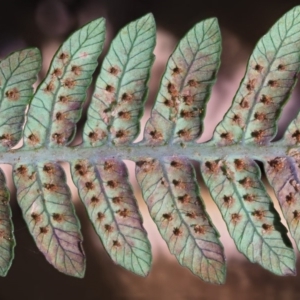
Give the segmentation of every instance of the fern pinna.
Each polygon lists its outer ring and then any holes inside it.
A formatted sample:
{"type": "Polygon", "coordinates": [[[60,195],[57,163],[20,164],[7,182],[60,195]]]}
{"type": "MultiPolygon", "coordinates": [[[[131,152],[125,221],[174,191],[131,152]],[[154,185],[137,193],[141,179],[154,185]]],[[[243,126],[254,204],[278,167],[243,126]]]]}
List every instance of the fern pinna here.
{"type": "MultiPolygon", "coordinates": [[[[17,191],[17,199],[30,232],[40,250],[54,267],[68,275],[83,277],[85,270],[85,257],[79,223],[70,196],[65,174],[60,162],[69,162],[73,180],[92,223],[106,250],[114,262],[135,273],[144,276],[148,274],[151,263],[151,250],[123,160],[128,159],[136,162],[136,176],[151,215],[166,243],[179,262],[205,281],[219,284],[224,282],[226,269],[223,247],[219,240],[219,235],[205,209],[191,160],[199,161],[203,178],[227,225],[228,229],[238,248],[248,259],[279,275],[295,274],[295,257],[291,243],[261,179],[260,169],[254,160],[263,162],[266,174],[276,193],[293,238],[300,250],[300,172],[299,168],[300,116],[292,122],[281,141],[271,142],[277,132],[277,122],[283,105],[287,100],[297,80],[300,57],[300,7],[296,7],[281,18],[258,43],[249,61],[246,72],[231,107],[216,128],[212,140],[202,144],[195,142],[202,134],[206,105],[220,65],[221,38],[217,20],[213,18],[196,24],[179,43],[168,62],[151,116],[145,127],[144,140],[134,143],[139,131],[139,123],[148,91],[147,83],[154,58],[153,51],[155,44],[155,25],[153,17],[149,14],[123,28],[112,43],[98,76],[83,131],[83,143],[78,146],[69,146],[76,133],[76,124],[80,119],[84,100],[104,42],[105,28],[103,19],[95,20],[73,34],[59,49],[53,59],[48,73],[33,95],[32,87],[41,64],[39,50],[32,48],[13,53],[0,63],[1,108],[0,144],[1,150],[0,163],[13,164],[13,176],[17,191]],[[23,147],[16,149],[12,148],[23,138],[23,147]]],[[[0,274],[5,276],[12,262],[15,243],[9,205],[9,193],[2,170],[0,176],[1,213],[0,222],[0,274]]]]}

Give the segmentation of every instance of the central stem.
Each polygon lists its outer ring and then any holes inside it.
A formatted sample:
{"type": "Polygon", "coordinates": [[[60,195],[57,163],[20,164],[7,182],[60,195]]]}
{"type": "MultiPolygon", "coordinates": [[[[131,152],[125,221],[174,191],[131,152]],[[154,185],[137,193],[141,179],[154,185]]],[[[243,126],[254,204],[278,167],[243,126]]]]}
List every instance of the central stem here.
{"type": "Polygon", "coordinates": [[[184,147],[177,145],[167,145],[154,147],[135,144],[117,147],[113,146],[91,147],[82,147],[81,145],[73,147],[43,148],[28,150],[22,148],[10,151],[6,153],[0,153],[0,164],[12,164],[21,163],[28,164],[46,161],[59,161],[70,162],[79,159],[88,159],[92,161],[96,161],[101,158],[108,157],[115,157],[119,159],[137,161],[144,157],[160,158],[169,156],[183,156],[193,160],[200,161],[208,160],[210,158],[222,158],[251,156],[251,158],[262,161],[266,157],[284,157],[288,155],[288,152],[291,147],[276,143],[264,146],[252,145],[243,146],[239,144],[219,147],[211,143],[195,144],[189,144],[184,147]]]}

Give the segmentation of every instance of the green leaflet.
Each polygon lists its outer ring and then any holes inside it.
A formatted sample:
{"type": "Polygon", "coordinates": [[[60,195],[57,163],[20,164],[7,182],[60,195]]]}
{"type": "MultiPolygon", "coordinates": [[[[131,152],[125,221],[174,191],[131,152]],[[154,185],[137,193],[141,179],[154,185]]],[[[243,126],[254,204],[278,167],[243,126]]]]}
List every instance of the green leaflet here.
{"type": "Polygon", "coordinates": [[[221,44],[221,37],[217,19],[213,18],[201,22],[194,26],[179,43],[177,47],[169,59],[161,84],[153,111],[151,117],[146,126],[144,139],[146,144],[155,145],[159,145],[170,143],[189,142],[195,140],[201,135],[203,128],[203,121],[206,108],[206,104],[209,98],[212,87],[215,81],[217,72],[220,64],[221,44]]]}
{"type": "Polygon", "coordinates": [[[72,172],[73,180],[79,191],[80,197],[85,205],[90,219],[106,250],[114,262],[139,275],[146,276],[150,270],[151,260],[151,247],[147,238],[147,234],[142,225],[142,219],[138,209],[137,204],[130,185],[128,181],[128,174],[125,164],[120,160],[110,158],[93,163],[87,160],[79,160],[72,163],[72,172]]]}
{"type": "Polygon", "coordinates": [[[292,150],[290,153],[291,157],[270,157],[266,156],[264,165],[268,179],[270,184],[273,188],[278,199],[284,216],[286,220],[290,230],[291,235],[295,239],[298,249],[300,249],[300,232],[299,228],[300,214],[300,172],[299,167],[300,161],[298,152],[294,154],[292,150]]]}
{"type": "Polygon", "coordinates": [[[35,48],[29,48],[11,54],[0,62],[0,151],[2,152],[6,151],[16,145],[22,137],[22,127],[24,122],[26,105],[28,105],[33,92],[32,84],[36,81],[36,78],[41,66],[41,58],[39,50],[35,48]]]}
{"type": "Polygon", "coordinates": [[[109,52],[104,60],[100,74],[97,80],[96,87],[88,112],[88,118],[84,130],[84,145],[99,146],[107,142],[110,144],[119,145],[130,144],[137,136],[139,132],[139,123],[143,110],[144,102],[146,98],[148,91],[147,83],[149,79],[150,71],[154,58],[153,51],[155,44],[155,23],[152,14],[148,14],[122,29],[112,43],[109,52]]]}
{"type": "Polygon", "coordinates": [[[300,141],[300,125],[299,114],[291,123],[288,127],[282,140],[281,141],[274,143],[283,146],[288,147],[287,156],[271,156],[266,154],[264,158],[264,166],[268,180],[274,191],[279,201],[282,211],[290,230],[290,232],[295,241],[298,248],[300,251],[300,229],[299,229],[300,213],[300,154],[297,146],[300,141]]]}
{"type": "Polygon", "coordinates": [[[162,236],[167,243],[171,253],[175,255],[178,260],[182,265],[187,267],[196,275],[208,282],[219,284],[225,282],[225,260],[222,246],[218,238],[218,234],[212,224],[206,212],[202,201],[199,196],[199,188],[195,180],[194,170],[190,162],[186,159],[165,157],[160,161],[146,158],[137,162],[137,170],[136,168],[137,179],[143,192],[143,196],[148,206],[151,216],[155,222],[162,236]]]}
{"type": "Polygon", "coordinates": [[[300,45],[300,7],[297,6],[281,18],[271,29],[258,43],[252,55],[249,60],[245,76],[240,85],[231,107],[215,130],[213,141],[220,145],[227,145],[235,143],[250,144],[267,144],[273,138],[277,131],[277,121],[281,111],[282,107],[288,99],[292,90],[295,85],[299,71],[300,45]]]}
{"type": "Polygon", "coordinates": [[[280,217],[274,208],[273,204],[260,179],[260,171],[255,162],[247,158],[240,159],[229,158],[231,159],[214,159],[204,162],[201,167],[203,177],[208,188],[213,198],[220,210],[228,228],[230,235],[234,240],[239,251],[243,253],[252,262],[256,262],[265,268],[278,275],[290,275],[295,274],[295,256],[292,247],[292,245],[287,236],[287,230],[280,222],[280,217]]]}
{"type": "Polygon", "coordinates": [[[71,194],[66,182],[64,171],[57,163],[46,162],[32,165],[17,164],[14,168],[14,180],[17,187],[17,199],[30,232],[34,239],[39,249],[50,263],[61,272],[70,275],[83,278],[85,270],[85,256],[82,246],[82,236],[80,232],[80,225],[75,213],[73,205],[70,200],[71,194]]]}
{"type": "Polygon", "coordinates": [[[7,273],[12,263],[14,256],[15,239],[13,233],[13,225],[11,217],[11,210],[9,204],[10,197],[9,192],[6,186],[5,176],[0,168],[0,276],[6,276],[7,273]]]}
{"type": "Polygon", "coordinates": [[[86,91],[92,80],[92,75],[97,65],[97,60],[102,50],[105,36],[105,24],[103,18],[93,21],[74,33],[59,49],[53,59],[47,75],[36,91],[28,113],[28,118],[24,132],[25,137],[24,142],[26,148],[38,148],[44,146],[56,147],[66,145],[73,140],[76,130],[76,124],[79,120],[81,116],[82,105],[86,95],[86,91]]]}

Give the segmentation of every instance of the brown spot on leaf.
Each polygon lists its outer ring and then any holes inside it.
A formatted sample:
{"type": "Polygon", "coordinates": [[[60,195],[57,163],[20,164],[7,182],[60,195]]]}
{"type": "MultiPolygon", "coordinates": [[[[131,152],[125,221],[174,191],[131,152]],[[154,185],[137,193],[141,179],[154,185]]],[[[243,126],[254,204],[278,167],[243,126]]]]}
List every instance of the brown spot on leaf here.
{"type": "Polygon", "coordinates": [[[265,223],[262,225],[263,231],[263,233],[268,233],[272,232],[274,228],[273,225],[270,225],[265,223]]]}
{"type": "Polygon", "coordinates": [[[15,101],[19,99],[20,97],[20,93],[18,89],[16,88],[12,88],[14,89],[11,89],[7,91],[6,92],[5,94],[8,99],[11,100],[15,101]]]}
{"type": "Polygon", "coordinates": [[[116,188],[117,188],[118,184],[118,182],[114,180],[110,180],[108,181],[107,182],[107,186],[113,189],[116,188]]]}
{"type": "Polygon", "coordinates": [[[224,203],[225,206],[229,207],[233,204],[234,200],[232,196],[228,196],[224,195],[223,199],[224,203]]]}
{"type": "Polygon", "coordinates": [[[127,208],[125,208],[122,210],[117,211],[117,212],[121,217],[125,218],[129,216],[130,212],[127,208]]]}
{"type": "Polygon", "coordinates": [[[105,224],[104,227],[106,232],[110,233],[113,232],[113,227],[111,225],[107,224],[105,224]]]}
{"type": "Polygon", "coordinates": [[[162,140],[163,138],[162,132],[161,134],[159,131],[155,130],[150,132],[150,136],[155,140],[162,140]]]}
{"type": "Polygon", "coordinates": [[[241,171],[245,169],[245,162],[243,160],[239,159],[235,159],[234,162],[235,167],[237,171],[241,171]]]}
{"type": "Polygon", "coordinates": [[[39,138],[34,134],[30,134],[28,137],[28,138],[32,144],[35,144],[39,142],[39,138]]]}
{"type": "Polygon", "coordinates": [[[126,120],[130,120],[131,118],[131,113],[126,111],[121,111],[117,113],[119,114],[118,115],[121,119],[126,120]]]}
{"type": "Polygon", "coordinates": [[[87,174],[88,170],[86,165],[81,163],[77,163],[74,167],[75,171],[81,176],[85,176],[87,174]]]}
{"type": "Polygon", "coordinates": [[[191,136],[191,130],[189,129],[182,129],[178,131],[177,134],[179,137],[185,140],[190,140],[191,136]]]}
{"type": "Polygon", "coordinates": [[[175,180],[175,178],[172,182],[176,188],[183,189],[187,188],[186,187],[186,184],[180,180],[175,180]]]}
{"type": "Polygon", "coordinates": [[[262,95],[261,100],[260,98],[260,103],[261,101],[264,105],[268,105],[272,103],[272,98],[271,97],[266,95],[262,95]]]}
{"type": "Polygon", "coordinates": [[[64,134],[59,133],[55,133],[51,135],[53,136],[52,137],[55,142],[60,145],[64,143],[65,139],[64,134]]]}
{"type": "Polygon", "coordinates": [[[243,187],[247,189],[248,188],[252,187],[253,185],[253,181],[250,179],[252,178],[246,177],[238,181],[243,187]]]}
{"type": "Polygon", "coordinates": [[[256,196],[251,194],[247,194],[243,196],[243,199],[248,202],[252,202],[255,201],[256,196]]]}
{"type": "Polygon", "coordinates": [[[71,96],[66,96],[63,95],[59,96],[59,102],[66,103],[69,101],[70,97],[71,96]]]}
{"type": "Polygon", "coordinates": [[[232,142],[233,138],[232,134],[228,132],[223,132],[225,133],[221,133],[220,136],[221,138],[228,142],[232,142]]]}
{"type": "Polygon", "coordinates": [[[169,95],[170,93],[172,97],[178,97],[179,94],[176,88],[175,89],[175,85],[171,83],[169,83],[167,87],[169,95]]]}
{"type": "Polygon", "coordinates": [[[256,130],[252,132],[251,131],[251,135],[256,141],[260,142],[263,138],[263,130],[256,130]]]}
{"type": "Polygon", "coordinates": [[[64,220],[64,216],[61,214],[57,213],[53,213],[52,216],[53,220],[57,222],[62,222],[64,220]]]}
{"type": "Polygon", "coordinates": [[[268,161],[268,163],[270,166],[271,167],[277,172],[281,171],[284,167],[284,165],[283,158],[279,157],[276,157],[276,158],[270,161],[268,161]]]}
{"type": "Polygon", "coordinates": [[[11,134],[7,133],[8,134],[2,134],[4,135],[0,136],[0,141],[1,141],[3,145],[10,146],[12,141],[13,141],[13,136],[11,134]]]}
{"type": "Polygon", "coordinates": [[[21,176],[27,175],[28,170],[26,166],[24,165],[22,165],[16,169],[16,173],[19,175],[23,175],[21,176]]]}
{"type": "Polygon", "coordinates": [[[97,215],[97,220],[101,222],[105,217],[105,214],[101,212],[98,212],[97,215]]]}
{"type": "Polygon", "coordinates": [[[284,71],[286,69],[284,65],[283,64],[279,64],[277,68],[279,71],[284,71]]]}
{"type": "Polygon", "coordinates": [[[127,102],[132,101],[133,97],[133,95],[128,93],[123,93],[122,97],[121,98],[122,101],[126,101],[127,102]]]}
{"type": "Polygon", "coordinates": [[[46,85],[46,86],[44,90],[44,91],[48,93],[52,93],[54,91],[55,87],[54,83],[51,81],[46,85]]]}
{"type": "Polygon", "coordinates": [[[289,206],[293,204],[295,202],[295,198],[293,193],[289,193],[286,197],[286,201],[289,206]]]}
{"type": "Polygon", "coordinates": [[[205,164],[206,168],[211,172],[215,174],[218,169],[218,163],[215,161],[206,161],[205,164]]]}
{"type": "Polygon", "coordinates": [[[95,132],[93,131],[89,133],[88,136],[91,140],[95,141],[98,140],[98,134],[95,132]]]}
{"type": "Polygon", "coordinates": [[[164,104],[168,107],[174,107],[174,101],[167,99],[165,99],[164,104]]]}
{"type": "Polygon", "coordinates": [[[176,236],[181,236],[182,234],[182,230],[180,228],[176,227],[173,229],[173,234],[176,236]]]}
{"type": "Polygon", "coordinates": [[[100,199],[98,197],[94,196],[92,196],[91,201],[91,203],[95,205],[95,204],[99,203],[100,199]]]}
{"type": "Polygon", "coordinates": [[[31,216],[32,220],[36,223],[40,222],[41,220],[41,215],[34,212],[31,214],[31,216]]]}
{"type": "Polygon", "coordinates": [[[56,191],[57,190],[57,186],[54,184],[50,183],[46,183],[42,186],[44,186],[44,188],[50,191],[56,191]]]}
{"type": "Polygon", "coordinates": [[[86,181],[85,186],[87,189],[88,190],[93,190],[95,187],[93,182],[87,182],[86,181]]]}
{"type": "Polygon", "coordinates": [[[126,131],[121,129],[117,131],[115,135],[116,137],[117,138],[121,138],[119,139],[126,138],[127,134],[128,135],[126,131]]]}
{"type": "Polygon", "coordinates": [[[266,114],[264,113],[256,112],[254,115],[255,120],[259,121],[263,121],[267,120],[266,114]]]}
{"type": "Polygon", "coordinates": [[[105,161],[104,163],[104,167],[103,167],[105,171],[113,171],[115,168],[115,163],[111,161],[107,160],[109,161],[105,161]]]}
{"type": "Polygon", "coordinates": [[[61,112],[57,112],[56,115],[56,120],[59,121],[63,120],[63,114],[61,112]]]}
{"type": "Polygon", "coordinates": [[[192,111],[185,110],[181,110],[180,115],[182,118],[186,119],[190,119],[194,117],[195,115],[195,113],[192,109],[192,111]]]}
{"type": "Polygon", "coordinates": [[[50,164],[45,164],[43,168],[43,171],[47,173],[48,174],[53,174],[55,170],[53,166],[50,164]]]}
{"type": "Polygon", "coordinates": [[[299,192],[300,190],[300,184],[296,182],[298,181],[295,180],[290,180],[289,182],[291,186],[295,189],[296,192],[299,192]]]}
{"type": "Polygon", "coordinates": [[[75,87],[76,86],[76,82],[75,80],[70,78],[66,78],[63,83],[63,86],[68,87],[66,88],[71,89],[75,87]]]}
{"type": "Polygon", "coordinates": [[[193,228],[195,233],[200,234],[205,234],[206,232],[205,227],[200,225],[194,225],[193,228]]]}
{"type": "Polygon", "coordinates": [[[122,200],[122,197],[113,197],[112,200],[113,203],[116,204],[120,204],[122,200]]]}
{"type": "Polygon", "coordinates": [[[107,92],[112,93],[116,90],[115,89],[113,86],[110,85],[107,85],[105,89],[107,92]]]}
{"type": "Polygon", "coordinates": [[[173,68],[173,75],[177,75],[181,73],[182,71],[179,67],[175,66],[177,67],[173,68]]]}
{"type": "Polygon", "coordinates": [[[82,71],[82,67],[80,66],[73,65],[71,69],[71,71],[75,74],[73,75],[79,76],[80,75],[82,71]]]}
{"type": "Polygon", "coordinates": [[[48,233],[49,229],[46,227],[41,227],[39,228],[40,230],[40,234],[44,234],[48,233]]]}
{"type": "Polygon", "coordinates": [[[294,138],[298,144],[299,142],[300,144],[300,131],[298,130],[297,130],[292,134],[292,138],[294,138]]]}
{"type": "Polygon", "coordinates": [[[241,117],[237,114],[235,114],[232,119],[235,124],[240,124],[241,120],[241,117]]]}
{"type": "Polygon", "coordinates": [[[57,57],[61,60],[65,60],[69,58],[69,55],[67,53],[63,52],[57,57]]]}
{"type": "Polygon", "coordinates": [[[119,71],[116,67],[112,67],[109,69],[109,73],[115,76],[118,75],[119,71]]]}
{"type": "Polygon", "coordinates": [[[256,71],[260,73],[263,69],[263,66],[259,65],[260,64],[256,64],[254,68],[256,71]]]}
{"type": "Polygon", "coordinates": [[[294,220],[299,221],[300,219],[300,211],[296,210],[294,211],[293,212],[293,219],[296,219],[294,220]]]}
{"type": "Polygon", "coordinates": [[[231,213],[231,223],[232,221],[235,225],[241,220],[242,216],[241,215],[237,213],[233,213],[232,215],[231,213]]]}
{"type": "Polygon", "coordinates": [[[165,213],[161,216],[166,220],[169,221],[173,220],[173,218],[171,214],[169,213],[165,213]]]}
{"type": "Polygon", "coordinates": [[[249,80],[246,86],[247,90],[250,92],[254,90],[255,88],[256,79],[251,79],[253,80],[249,80]]]}
{"type": "Polygon", "coordinates": [[[186,194],[182,196],[180,196],[178,197],[178,201],[182,203],[182,204],[186,204],[190,202],[191,197],[187,194],[186,194]]]}
{"type": "Polygon", "coordinates": [[[242,108],[246,109],[250,107],[249,105],[249,101],[245,98],[242,98],[241,102],[240,103],[241,108],[242,108]]]}
{"type": "Polygon", "coordinates": [[[182,168],[183,165],[182,164],[180,161],[172,160],[174,161],[171,161],[170,165],[174,168],[178,169],[182,168]]]}
{"type": "Polygon", "coordinates": [[[254,210],[252,213],[253,216],[259,220],[262,220],[265,216],[265,211],[259,210],[254,210]]]}
{"type": "Polygon", "coordinates": [[[53,72],[52,71],[52,76],[59,77],[62,75],[62,70],[59,68],[55,68],[53,72]]]}
{"type": "Polygon", "coordinates": [[[279,86],[279,82],[276,80],[269,80],[268,82],[268,86],[273,87],[278,87],[279,86]]]}
{"type": "Polygon", "coordinates": [[[183,100],[186,105],[191,106],[194,102],[194,96],[188,95],[184,96],[183,95],[183,100]]]}
{"type": "Polygon", "coordinates": [[[188,217],[192,219],[194,219],[198,216],[196,212],[194,211],[189,211],[191,212],[187,212],[186,215],[188,217]]]}
{"type": "Polygon", "coordinates": [[[113,247],[119,247],[117,248],[121,247],[121,245],[119,241],[115,240],[113,240],[113,247]]]}
{"type": "Polygon", "coordinates": [[[197,87],[198,86],[198,82],[195,80],[189,80],[188,83],[189,86],[192,87],[197,87]]]}
{"type": "Polygon", "coordinates": [[[144,173],[152,172],[155,167],[155,160],[151,160],[149,161],[143,160],[145,161],[137,161],[136,164],[144,173]]]}

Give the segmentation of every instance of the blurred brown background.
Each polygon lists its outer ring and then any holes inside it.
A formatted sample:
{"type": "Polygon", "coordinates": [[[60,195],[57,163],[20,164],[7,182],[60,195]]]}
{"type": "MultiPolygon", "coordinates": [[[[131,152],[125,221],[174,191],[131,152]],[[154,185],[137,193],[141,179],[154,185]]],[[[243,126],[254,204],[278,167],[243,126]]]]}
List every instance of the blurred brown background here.
{"type": "MultiPolygon", "coordinates": [[[[12,51],[31,46],[35,46],[41,49],[44,61],[39,80],[44,76],[55,51],[71,32],[95,18],[103,16],[107,19],[107,39],[105,53],[112,37],[127,23],[149,12],[153,13],[157,23],[157,36],[156,59],[152,72],[151,89],[143,123],[148,117],[164,66],[178,39],[197,22],[209,17],[217,16],[221,28],[223,39],[222,63],[217,82],[214,87],[205,122],[206,128],[201,141],[209,140],[214,128],[226,111],[243,75],[248,57],[257,41],[279,17],[300,2],[276,0],[269,1],[257,0],[250,1],[192,0],[177,1],[165,0],[157,1],[133,0],[1,0],[0,35],[0,59],[12,51]]],[[[83,234],[85,238],[84,245],[87,257],[87,270],[85,278],[80,280],[62,275],[46,262],[35,246],[22,218],[13,191],[11,198],[17,243],[13,265],[6,278],[0,278],[0,300],[19,299],[41,300],[64,299],[82,300],[115,299],[162,299],[167,300],[192,299],[300,299],[300,277],[278,277],[247,261],[236,249],[215,206],[209,196],[205,187],[201,188],[208,210],[221,234],[228,261],[228,272],[227,281],[224,286],[215,286],[204,283],[185,268],[181,267],[169,253],[165,244],[159,236],[156,228],[150,219],[133,175],[134,164],[128,162],[131,177],[152,245],[154,259],[151,274],[146,278],[141,278],[114,265],[104,251],[98,238],[95,234],[74,188],[72,190],[77,212],[81,220],[83,234]]],[[[300,108],[299,89],[298,84],[290,102],[285,108],[280,123],[278,138],[300,108]]],[[[11,191],[13,188],[9,174],[8,180],[11,191]]],[[[79,136],[75,143],[80,142],[79,136]]],[[[102,55],[99,61],[101,66],[102,55]]],[[[7,171],[12,169],[6,166],[7,171]]]]}

